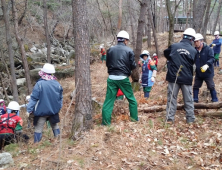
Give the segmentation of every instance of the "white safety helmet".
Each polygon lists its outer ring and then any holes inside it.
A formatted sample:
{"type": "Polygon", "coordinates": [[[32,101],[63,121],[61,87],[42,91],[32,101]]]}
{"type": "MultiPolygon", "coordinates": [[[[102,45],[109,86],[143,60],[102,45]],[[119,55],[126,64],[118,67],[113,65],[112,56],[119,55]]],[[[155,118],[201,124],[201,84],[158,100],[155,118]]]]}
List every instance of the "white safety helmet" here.
{"type": "Polygon", "coordinates": [[[215,37],[217,35],[219,35],[219,31],[215,31],[214,33],[215,37]]]}
{"type": "Polygon", "coordinates": [[[156,56],[158,54],[154,53],[153,56],[156,56]]]}
{"type": "Polygon", "coordinates": [[[7,109],[15,110],[18,111],[20,110],[20,105],[15,101],[11,101],[8,105],[7,109]]]}
{"type": "Polygon", "coordinates": [[[29,101],[30,99],[30,95],[26,96],[26,101],[29,101]]]}
{"type": "Polygon", "coordinates": [[[198,32],[195,36],[195,40],[193,41],[203,40],[205,38],[199,33],[198,32]]]}
{"type": "Polygon", "coordinates": [[[123,30],[121,31],[117,34],[118,39],[119,38],[123,38],[129,40],[129,35],[126,31],[123,30]]]}
{"type": "Polygon", "coordinates": [[[48,63],[46,63],[41,70],[42,71],[46,73],[51,74],[55,73],[55,69],[53,65],[48,63]]]}
{"type": "Polygon", "coordinates": [[[190,37],[195,37],[196,33],[194,29],[192,28],[188,28],[184,31],[183,35],[192,36],[190,37]]]}
{"type": "Polygon", "coordinates": [[[142,59],[144,55],[147,55],[149,58],[150,54],[149,51],[145,50],[144,50],[140,56],[142,59]]]}

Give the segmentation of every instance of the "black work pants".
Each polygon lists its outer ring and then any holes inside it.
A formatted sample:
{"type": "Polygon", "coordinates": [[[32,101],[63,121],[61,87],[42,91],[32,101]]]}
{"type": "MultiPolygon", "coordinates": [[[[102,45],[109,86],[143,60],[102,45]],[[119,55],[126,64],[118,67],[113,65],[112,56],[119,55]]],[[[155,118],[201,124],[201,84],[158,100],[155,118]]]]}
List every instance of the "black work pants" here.
{"type": "Polygon", "coordinates": [[[199,89],[202,85],[204,80],[206,82],[208,90],[209,89],[210,90],[214,90],[215,89],[215,85],[213,79],[213,77],[210,77],[202,78],[198,76],[195,76],[195,80],[194,84],[193,89],[199,89]]]}

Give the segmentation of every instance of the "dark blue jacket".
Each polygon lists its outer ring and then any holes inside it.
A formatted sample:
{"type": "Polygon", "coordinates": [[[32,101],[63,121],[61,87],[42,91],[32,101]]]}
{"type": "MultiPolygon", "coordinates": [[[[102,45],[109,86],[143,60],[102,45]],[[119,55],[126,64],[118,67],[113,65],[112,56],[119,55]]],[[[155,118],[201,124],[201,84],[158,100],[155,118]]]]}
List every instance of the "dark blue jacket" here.
{"type": "Polygon", "coordinates": [[[58,81],[54,80],[48,80],[40,79],[35,85],[32,92],[30,100],[27,106],[27,112],[32,113],[34,113],[34,116],[51,116],[59,113],[60,109],[62,108],[63,96],[62,94],[63,92],[62,86],[60,85],[58,81]]]}
{"type": "Polygon", "coordinates": [[[164,55],[168,61],[167,63],[168,71],[166,76],[166,80],[169,82],[174,83],[176,79],[178,70],[179,70],[180,66],[182,66],[182,68],[177,79],[177,83],[179,84],[192,85],[193,77],[193,67],[195,56],[197,53],[197,52],[194,47],[192,47],[191,41],[187,39],[183,39],[178,43],[172,44],[168,49],[164,50],[164,55]]]}
{"type": "Polygon", "coordinates": [[[214,54],[213,49],[206,45],[206,43],[204,43],[203,46],[202,50],[200,51],[201,52],[197,51],[197,55],[195,57],[196,72],[196,76],[200,77],[201,78],[213,77],[214,75],[214,69],[213,64],[215,59],[214,58],[214,54]],[[205,73],[201,72],[200,66],[201,67],[206,64],[210,67],[204,72],[205,73]]]}
{"type": "Polygon", "coordinates": [[[215,54],[219,54],[221,51],[221,44],[220,39],[214,39],[213,42],[209,45],[211,48],[212,44],[216,44],[217,45],[213,47],[213,50],[215,54]]]}

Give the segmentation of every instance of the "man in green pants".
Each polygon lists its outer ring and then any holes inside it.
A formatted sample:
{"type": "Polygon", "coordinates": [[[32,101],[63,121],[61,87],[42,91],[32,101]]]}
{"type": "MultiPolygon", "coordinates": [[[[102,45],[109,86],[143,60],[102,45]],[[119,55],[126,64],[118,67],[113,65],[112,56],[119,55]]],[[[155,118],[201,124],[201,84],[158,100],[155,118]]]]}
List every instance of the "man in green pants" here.
{"type": "Polygon", "coordinates": [[[130,76],[132,70],[136,68],[136,65],[134,57],[134,53],[132,49],[128,47],[127,46],[127,45],[129,41],[129,34],[125,31],[120,31],[117,35],[117,39],[118,43],[117,45],[107,50],[107,54],[106,65],[108,69],[109,76],[107,80],[107,89],[106,98],[103,105],[102,114],[102,125],[110,125],[111,123],[111,116],[118,89],[121,89],[124,94],[126,97],[129,103],[130,117],[132,121],[138,121],[138,117],[137,102],[134,96],[130,81],[128,77],[130,76]]]}

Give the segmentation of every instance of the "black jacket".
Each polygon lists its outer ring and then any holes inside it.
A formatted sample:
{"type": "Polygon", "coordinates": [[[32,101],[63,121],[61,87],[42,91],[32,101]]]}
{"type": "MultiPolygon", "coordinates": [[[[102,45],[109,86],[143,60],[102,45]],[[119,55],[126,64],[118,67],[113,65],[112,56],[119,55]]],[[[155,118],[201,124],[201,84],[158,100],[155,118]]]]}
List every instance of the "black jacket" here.
{"type": "Polygon", "coordinates": [[[136,65],[134,57],[135,56],[134,53],[131,48],[127,47],[123,42],[119,42],[116,46],[110,48],[107,50],[106,67],[107,65],[109,75],[115,75],[130,76],[132,70],[136,68],[136,65]]]}
{"type": "Polygon", "coordinates": [[[202,50],[200,51],[201,52],[197,51],[197,54],[195,58],[196,72],[196,76],[201,77],[199,78],[204,78],[213,77],[214,75],[214,65],[213,67],[214,59],[214,54],[213,49],[208,46],[204,43],[203,46],[202,50]],[[204,72],[201,72],[200,66],[201,67],[206,64],[210,67],[203,73],[204,72]]]}
{"type": "Polygon", "coordinates": [[[166,80],[169,82],[174,83],[176,79],[177,73],[181,65],[182,65],[182,68],[177,79],[177,83],[179,84],[192,85],[193,77],[193,66],[195,57],[197,53],[196,49],[193,47],[189,39],[184,39],[178,43],[172,44],[168,49],[164,50],[164,56],[167,58],[168,62],[167,64],[168,70],[166,77],[166,80]]]}

